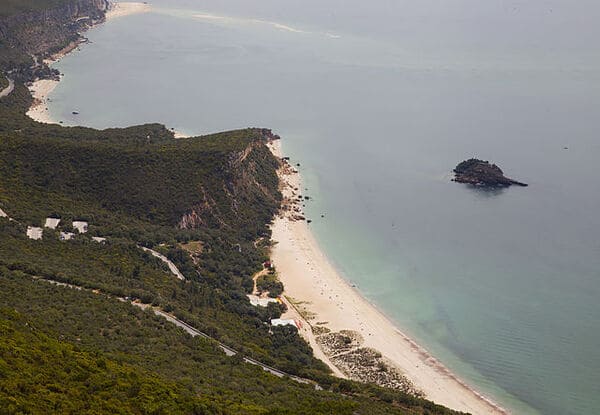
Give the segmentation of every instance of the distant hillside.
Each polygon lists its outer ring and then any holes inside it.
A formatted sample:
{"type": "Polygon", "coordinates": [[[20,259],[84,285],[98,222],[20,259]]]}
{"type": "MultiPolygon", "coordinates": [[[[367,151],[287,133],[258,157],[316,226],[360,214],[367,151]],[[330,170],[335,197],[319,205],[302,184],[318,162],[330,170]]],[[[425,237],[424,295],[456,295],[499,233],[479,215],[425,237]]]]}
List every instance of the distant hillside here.
{"type": "Polygon", "coordinates": [[[79,33],[83,31],[93,23],[103,20],[105,11],[108,6],[108,0],[1,0],[0,5],[0,70],[6,71],[10,70],[15,71],[15,75],[24,79],[47,73],[48,69],[42,62],[42,58],[59,51],[80,38],[79,33]],[[34,64],[33,56],[37,56],[39,66],[34,64]]]}
{"type": "Polygon", "coordinates": [[[0,5],[0,16],[3,17],[21,13],[42,11],[55,8],[73,3],[71,0],[4,0],[0,5]]]}

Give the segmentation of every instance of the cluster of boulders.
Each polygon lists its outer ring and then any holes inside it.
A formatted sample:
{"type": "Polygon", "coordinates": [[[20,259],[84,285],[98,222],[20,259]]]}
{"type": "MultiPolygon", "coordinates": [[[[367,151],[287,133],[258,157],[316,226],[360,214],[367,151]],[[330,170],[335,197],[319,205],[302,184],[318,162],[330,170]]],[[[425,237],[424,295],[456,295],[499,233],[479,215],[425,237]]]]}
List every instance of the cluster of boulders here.
{"type": "MultiPolygon", "coordinates": [[[[283,199],[281,205],[281,215],[292,221],[302,221],[306,220],[303,211],[305,197],[302,196],[299,188],[284,181],[282,181],[282,189],[283,199]]],[[[291,166],[287,157],[283,157],[279,173],[281,177],[288,177],[299,172],[298,170],[291,166]]]]}
{"type": "Polygon", "coordinates": [[[352,380],[371,383],[381,386],[390,388],[421,397],[424,396],[393,364],[388,361],[376,350],[366,347],[362,347],[363,339],[358,332],[347,330],[343,330],[339,332],[326,332],[317,336],[317,341],[325,353],[336,367],[352,380]]]}

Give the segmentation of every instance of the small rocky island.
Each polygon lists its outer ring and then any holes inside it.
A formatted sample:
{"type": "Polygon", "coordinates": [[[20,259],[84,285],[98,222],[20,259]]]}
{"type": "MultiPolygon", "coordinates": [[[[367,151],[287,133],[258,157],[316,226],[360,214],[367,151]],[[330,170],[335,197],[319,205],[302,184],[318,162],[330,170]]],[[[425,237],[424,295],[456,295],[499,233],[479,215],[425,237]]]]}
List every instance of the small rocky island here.
{"type": "Polygon", "coordinates": [[[519,182],[506,177],[505,177],[503,172],[496,164],[491,164],[487,161],[472,158],[458,164],[454,170],[455,176],[453,181],[461,183],[465,183],[482,187],[507,187],[512,185],[525,186],[529,186],[525,183],[519,182]]]}

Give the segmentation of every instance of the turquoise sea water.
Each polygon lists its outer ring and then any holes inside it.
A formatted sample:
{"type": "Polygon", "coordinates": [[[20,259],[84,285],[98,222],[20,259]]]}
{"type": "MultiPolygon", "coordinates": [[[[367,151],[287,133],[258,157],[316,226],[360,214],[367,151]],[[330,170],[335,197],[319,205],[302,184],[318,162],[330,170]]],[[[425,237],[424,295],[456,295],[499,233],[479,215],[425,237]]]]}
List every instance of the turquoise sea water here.
{"type": "Polygon", "coordinates": [[[250,126],[267,126],[282,135],[284,151],[299,163],[311,201],[306,208],[319,243],[346,278],[357,284],[362,293],[457,374],[518,414],[600,414],[600,305],[600,50],[594,45],[599,37],[600,4],[591,1],[423,0],[418,2],[377,0],[372,2],[303,0],[225,1],[155,0],[153,13],[113,20],[88,32],[91,43],[55,65],[66,75],[52,95],[50,110],[55,120],[98,127],[159,121],[191,135],[250,126]],[[497,162],[511,177],[530,183],[530,187],[485,192],[448,181],[455,164],[472,155],[497,162]]]}

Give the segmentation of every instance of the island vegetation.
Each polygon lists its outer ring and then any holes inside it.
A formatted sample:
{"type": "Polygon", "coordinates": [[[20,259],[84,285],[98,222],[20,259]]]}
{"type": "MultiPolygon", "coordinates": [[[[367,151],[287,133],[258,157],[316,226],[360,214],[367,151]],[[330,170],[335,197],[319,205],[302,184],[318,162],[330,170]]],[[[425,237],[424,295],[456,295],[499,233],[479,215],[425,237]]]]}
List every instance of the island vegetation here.
{"type": "Polygon", "coordinates": [[[453,181],[459,182],[481,187],[507,187],[512,185],[523,186],[528,186],[527,184],[505,177],[503,171],[496,165],[479,159],[471,158],[458,164],[454,170],[455,176],[453,181]]]}

